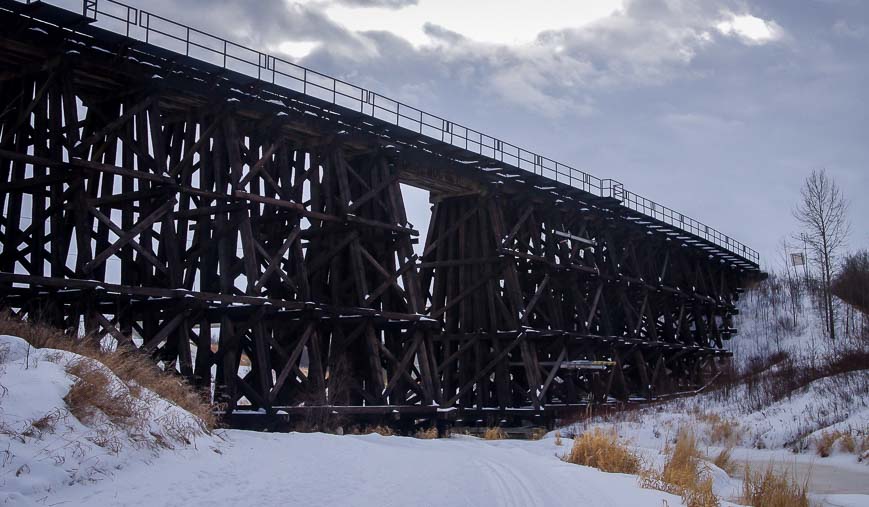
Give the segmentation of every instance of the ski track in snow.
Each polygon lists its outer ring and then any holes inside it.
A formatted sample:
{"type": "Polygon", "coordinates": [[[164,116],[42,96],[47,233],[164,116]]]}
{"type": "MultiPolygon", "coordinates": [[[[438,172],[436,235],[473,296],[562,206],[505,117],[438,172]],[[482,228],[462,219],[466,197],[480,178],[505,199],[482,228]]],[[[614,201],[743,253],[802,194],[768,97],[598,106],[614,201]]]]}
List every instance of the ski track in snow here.
{"type": "Polygon", "coordinates": [[[564,451],[564,447],[555,447],[552,438],[541,442],[487,441],[464,437],[439,440],[419,440],[405,437],[357,436],[337,436],[325,434],[264,434],[230,430],[222,433],[227,442],[220,446],[221,455],[210,449],[169,453],[149,463],[138,463],[116,472],[112,478],[89,485],[67,487],[52,495],[48,503],[64,505],[213,505],[218,499],[224,505],[249,504],[395,506],[419,505],[436,506],[488,505],[507,506],[572,506],[607,507],[641,505],[660,506],[665,499],[671,507],[680,504],[680,498],[660,492],[638,488],[636,477],[613,474],[561,462],[554,453],[564,451]]]}

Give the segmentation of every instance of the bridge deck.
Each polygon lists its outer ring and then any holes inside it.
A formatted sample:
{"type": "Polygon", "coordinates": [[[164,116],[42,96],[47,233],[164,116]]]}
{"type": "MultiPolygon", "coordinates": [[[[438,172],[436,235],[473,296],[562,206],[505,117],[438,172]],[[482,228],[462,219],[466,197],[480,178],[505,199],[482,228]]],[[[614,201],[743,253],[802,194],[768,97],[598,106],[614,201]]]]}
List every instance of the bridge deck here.
{"type": "MultiPolygon", "coordinates": [[[[85,43],[112,52],[122,46],[139,60],[156,62],[163,68],[184,65],[231,83],[240,96],[290,108],[382,138],[384,143],[391,142],[454,162],[463,171],[477,171],[491,179],[506,179],[549,192],[564,200],[616,208],[619,212],[655,234],[663,234],[746,270],[759,272],[759,254],[742,243],[705,224],[627,189],[619,181],[600,178],[512,144],[365,89],[268,54],[198,30],[150,12],[111,0],[83,2],[85,15],[74,13],[43,1],[23,2],[15,0],[1,0],[0,7],[86,35],[85,43]]],[[[413,178],[409,183],[435,190],[432,179],[413,178]]]]}

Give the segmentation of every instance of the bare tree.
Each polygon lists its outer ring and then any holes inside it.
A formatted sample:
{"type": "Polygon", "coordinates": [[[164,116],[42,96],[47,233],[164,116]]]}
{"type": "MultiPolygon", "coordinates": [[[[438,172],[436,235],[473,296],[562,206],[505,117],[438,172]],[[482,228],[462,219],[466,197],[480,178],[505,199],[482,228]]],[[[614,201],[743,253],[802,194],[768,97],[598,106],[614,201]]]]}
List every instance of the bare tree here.
{"type": "MultiPolygon", "coordinates": [[[[792,245],[788,243],[787,238],[783,238],[780,242],[780,255],[785,267],[785,272],[786,276],[785,281],[786,295],[792,320],[792,324],[795,329],[798,325],[798,315],[800,312],[802,292],[800,285],[799,272],[797,268],[798,264],[794,261],[792,245]]],[[[800,256],[796,258],[804,263],[805,259],[800,256]]]]}
{"type": "Polygon", "coordinates": [[[838,253],[844,245],[848,235],[850,226],[847,218],[848,204],[837,184],[827,174],[823,169],[819,171],[813,171],[805,181],[801,189],[801,198],[793,212],[794,217],[800,222],[805,231],[802,237],[807,243],[821,273],[823,304],[825,311],[827,332],[831,340],[835,340],[835,309],[833,303],[831,287],[834,267],[838,253]]]}

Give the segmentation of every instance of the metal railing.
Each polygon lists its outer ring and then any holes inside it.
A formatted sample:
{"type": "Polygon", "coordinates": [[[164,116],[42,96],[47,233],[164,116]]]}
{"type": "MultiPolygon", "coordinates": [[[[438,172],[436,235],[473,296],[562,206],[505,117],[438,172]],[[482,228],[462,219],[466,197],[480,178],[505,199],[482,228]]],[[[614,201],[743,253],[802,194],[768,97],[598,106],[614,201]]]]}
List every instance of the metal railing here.
{"type": "Polygon", "coordinates": [[[250,48],[147,11],[135,8],[115,0],[82,0],[82,13],[96,22],[101,27],[191,57],[339,106],[355,111],[427,137],[581,190],[599,197],[619,199],[622,206],[692,234],[729,251],[755,264],[759,264],[758,252],[711,227],[674,210],[627,190],[617,180],[603,179],[510,143],[352,84],[315,71],[255,49],[250,48]]]}

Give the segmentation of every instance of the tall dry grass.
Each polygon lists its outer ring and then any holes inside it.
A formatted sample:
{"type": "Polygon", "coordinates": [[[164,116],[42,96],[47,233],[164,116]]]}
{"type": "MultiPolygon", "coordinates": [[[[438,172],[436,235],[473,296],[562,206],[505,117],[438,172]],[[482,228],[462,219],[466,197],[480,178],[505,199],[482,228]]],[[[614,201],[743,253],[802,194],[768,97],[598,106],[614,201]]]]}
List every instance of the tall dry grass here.
{"type": "Polygon", "coordinates": [[[640,472],[642,463],[641,458],[626,445],[620,442],[616,430],[606,431],[600,428],[595,428],[574,438],[574,443],[569,453],[562,457],[564,461],[580,465],[594,467],[606,472],[617,473],[636,474],[640,472]]]}
{"type": "Polygon", "coordinates": [[[680,496],[687,507],[720,507],[720,502],[713,491],[713,481],[708,469],[704,466],[694,433],[688,429],[683,429],[678,432],[675,444],[667,450],[667,456],[663,469],[659,471],[651,469],[643,470],[640,480],[642,487],[659,490],[680,496]]]}
{"type": "Polygon", "coordinates": [[[485,430],[483,437],[486,440],[502,440],[508,438],[505,432],[502,428],[498,427],[490,427],[485,430]]]}
{"type": "Polygon", "coordinates": [[[374,433],[378,434],[382,436],[391,436],[396,435],[394,431],[391,427],[383,425],[367,426],[362,432],[364,434],[370,434],[374,433]]]}
{"type": "Polygon", "coordinates": [[[714,459],[713,462],[717,467],[725,471],[729,475],[733,475],[737,470],[736,464],[732,460],[732,455],[733,447],[727,447],[719,452],[714,459]]]}
{"type": "Polygon", "coordinates": [[[420,439],[437,439],[439,436],[438,430],[436,426],[432,426],[428,428],[421,428],[414,434],[415,438],[420,439]]]}
{"type": "MultiPolygon", "coordinates": [[[[176,375],[161,371],[149,358],[135,350],[105,350],[94,340],[73,338],[64,334],[61,330],[47,325],[22,321],[6,313],[0,313],[0,333],[20,337],[36,348],[51,348],[75,353],[101,363],[111,371],[126,385],[131,395],[139,397],[144,388],[188,411],[200,419],[208,431],[217,425],[212,406],[203,395],[176,375]]],[[[81,407],[83,417],[87,417],[88,406],[102,410],[110,418],[123,418],[127,410],[120,401],[118,393],[103,389],[104,393],[96,394],[102,387],[108,385],[108,377],[101,378],[98,369],[86,365],[84,361],[75,361],[65,366],[70,373],[79,379],[72,387],[67,402],[81,407]],[[118,402],[118,406],[112,407],[112,402],[118,402]]]]}
{"type": "Polygon", "coordinates": [[[753,507],[810,507],[808,496],[808,476],[802,484],[794,478],[790,478],[784,473],[776,473],[771,463],[764,471],[755,471],[746,465],[743,480],[743,496],[741,501],[753,507]]]}
{"type": "Polygon", "coordinates": [[[83,422],[91,422],[100,413],[104,414],[113,423],[126,426],[136,414],[134,401],[127,391],[120,386],[114,385],[111,379],[104,369],[92,360],[78,359],[64,366],[67,372],[77,378],[64,398],[70,412],[78,419],[83,422]]]}
{"type": "Polygon", "coordinates": [[[837,445],[842,452],[861,455],[869,446],[869,438],[864,436],[861,440],[854,430],[849,428],[848,430],[844,431],[839,430],[825,431],[813,439],[817,454],[821,457],[827,457],[831,455],[837,445]]]}

